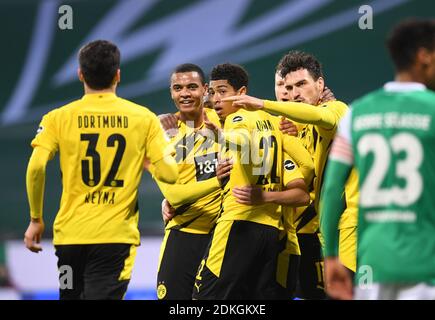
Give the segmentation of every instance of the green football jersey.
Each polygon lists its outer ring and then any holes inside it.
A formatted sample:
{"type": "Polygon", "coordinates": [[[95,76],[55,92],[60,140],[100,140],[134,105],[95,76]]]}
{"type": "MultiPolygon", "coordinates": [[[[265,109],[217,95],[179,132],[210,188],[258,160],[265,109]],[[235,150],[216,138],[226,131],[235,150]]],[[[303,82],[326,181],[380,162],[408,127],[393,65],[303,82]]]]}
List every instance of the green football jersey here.
{"type": "MultiPolygon", "coordinates": [[[[352,111],[348,117],[348,136],[351,143],[354,156],[354,164],[358,170],[360,179],[359,184],[360,191],[358,229],[358,266],[366,268],[358,270],[371,270],[374,282],[423,282],[435,284],[435,113],[435,92],[426,89],[422,84],[389,82],[381,89],[371,93],[352,103],[352,111]]],[[[356,271],[360,278],[366,274],[356,271]]]]}

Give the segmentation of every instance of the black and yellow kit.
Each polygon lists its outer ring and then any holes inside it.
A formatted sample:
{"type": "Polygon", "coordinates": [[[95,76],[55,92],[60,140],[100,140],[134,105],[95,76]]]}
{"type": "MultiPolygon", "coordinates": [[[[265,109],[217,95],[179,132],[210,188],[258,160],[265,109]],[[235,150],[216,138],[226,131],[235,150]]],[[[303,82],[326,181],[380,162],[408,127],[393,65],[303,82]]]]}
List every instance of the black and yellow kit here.
{"type": "MultiPolygon", "coordinates": [[[[176,300],[191,300],[192,292],[197,271],[211,237],[211,233],[216,223],[220,209],[221,201],[221,190],[216,175],[219,147],[216,142],[201,135],[198,131],[204,128],[204,124],[197,129],[189,127],[186,123],[178,121],[178,134],[170,140],[176,151],[176,159],[179,171],[179,179],[175,184],[169,185],[156,180],[164,196],[175,209],[175,215],[167,224],[165,228],[165,234],[160,253],[157,280],[157,295],[159,299],[176,300]]],[[[209,120],[219,125],[219,119],[213,109],[204,109],[209,120]]]]}
{"type": "MultiPolygon", "coordinates": [[[[340,120],[347,111],[348,107],[341,101],[330,101],[317,106],[313,106],[297,102],[281,102],[265,101],[265,109],[275,114],[283,115],[298,122],[299,137],[306,148],[312,156],[315,166],[315,177],[310,187],[312,203],[308,206],[296,208],[295,213],[295,218],[301,252],[299,297],[308,298],[324,298],[323,287],[323,260],[321,252],[321,236],[319,232],[319,202],[325,169],[327,164],[327,158],[340,120]]],[[[344,198],[346,202],[346,208],[340,221],[340,259],[345,266],[351,270],[355,271],[356,265],[356,232],[358,192],[357,187],[357,174],[353,172],[346,185],[346,190],[344,198]]]]}
{"type": "Polygon", "coordinates": [[[224,136],[227,143],[227,157],[233,159],[233,168],[228,182],[224,188],[221,212],[210,245],[198,271],[193,295],[194,299],[271,299],[276,298],[276,281],[277,259],[279,248],[279,231],[281,216],[279,205],[272,203],[256,205],[246,205],[238,203],[232,192],[232,188],[252,185],[259,187],[266,191],[282,191],[282,171],[283,151],[287,152],[298,165],[304,176],[308,179],[312,176],[313,166],[310,155],[296,138],[284,135],[279,131],[279,120],[263,111],[251,112],[241,109],[226,118],[224,136]]]}
{"type": "Polygon", "coordinates": [[[63,191],[60,206],[53,227],[54,237],[53,241],[59,258],[59,264],[74,264],[75,280],[85,290],[83,296],[93,298],[111,298],[115,295],[123,297],[118,286],[123,286],[130,278],[137,246],[140,242],[138,226],[138,187],[142,176],[144,156],[154,163],[163,159],[169,150],[157,116],[146,108],[120,98],[113,93],[87,94],[81,99],[54,110],[44,116],[37,133],[31,144],[34,147],[43,148],[50,152],[51,158],[59,150],[63,191]],[[91,283],[100,283],[105,274],[104,285],[113,289],[114,293],[104,290],[99,293],[86,292],[91,283]],[[116,252],[117,259],[110,261],[116,252]],[[84,273],[79,268],[85,268],[84,273]]]}
{"type": "MultiPolygon", "coordinates": [[[[280,250],[277,263],[277,273],[276,277],[279,291],[279,299],[287,300],[292,299],[295,297],[299,272],[300,256],[301,254],[296,231],[295,210],[298,208],[282,205],[279,210],[282,210],[282,215],[281,219],[282,223],[282,228],[280,228],[280,250]]],[[[289,183],[296,179],[304,178],[298,167],[290,156],[285,153],[283,163],[283,184],[284,188],[289,183]]]]}

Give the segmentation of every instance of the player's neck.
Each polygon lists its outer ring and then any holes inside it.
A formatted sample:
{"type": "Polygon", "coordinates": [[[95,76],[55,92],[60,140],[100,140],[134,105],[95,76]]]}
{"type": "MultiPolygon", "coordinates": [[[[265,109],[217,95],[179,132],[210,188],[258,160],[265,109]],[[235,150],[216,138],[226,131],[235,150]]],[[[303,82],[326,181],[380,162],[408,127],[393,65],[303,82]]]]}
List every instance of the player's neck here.
{"type": "Polygon", "coordinates": [[[413,82],[424,83],[424,80],[419,73],[410,71],[404,71],[396,73],[395,80],[397,82],[413,82]]]}
{"type": "Polygon", "coordinates": [[[90,88],[88,85],[84,84],[84,90],[85,94],[93,94],[108,93],[112,93],[116,94],[116,85],[114,85],[110,87],[105,89],[97,90],[90,88]]]}
{"type": "Polygon", "coordinates": [[[204,121],[203,116],[203,108],[198,109],[200,110],[193,112],[195,113],[186,113],[180,112],[180,120],[185,123],[188,121],[190,122],[194,122],[194,128],[198,128],[202,125],[204,121]]]}

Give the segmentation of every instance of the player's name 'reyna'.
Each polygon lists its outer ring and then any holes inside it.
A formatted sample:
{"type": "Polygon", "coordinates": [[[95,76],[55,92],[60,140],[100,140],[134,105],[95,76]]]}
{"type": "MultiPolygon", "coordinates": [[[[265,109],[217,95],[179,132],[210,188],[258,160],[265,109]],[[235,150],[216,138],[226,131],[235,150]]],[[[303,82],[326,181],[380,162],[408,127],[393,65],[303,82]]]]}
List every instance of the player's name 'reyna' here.
{"type": "Polygon", "coordinates": [[[119,115],[78,115],[77,122],[78,128],[128,128],[128,117],[119,115]]]}
{"type": "Polygon", "coordinates": [[[115,204],[115,192],[97,191],[93,191],[95,192],[90,192],[85,195],[85,198],[84,203],[101,204],[115,204]]]}

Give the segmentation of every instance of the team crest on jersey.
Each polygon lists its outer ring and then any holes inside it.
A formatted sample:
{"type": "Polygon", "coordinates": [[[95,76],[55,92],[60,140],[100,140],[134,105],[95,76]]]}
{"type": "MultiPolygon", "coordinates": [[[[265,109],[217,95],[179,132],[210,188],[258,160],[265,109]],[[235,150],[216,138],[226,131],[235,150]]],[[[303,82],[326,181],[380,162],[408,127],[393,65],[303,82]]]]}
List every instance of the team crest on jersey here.
{"type": "Polygon", "coordinates": [[[288,171],[290,171],[294,169],[295,167],[294,161],[293,163],[292,161],[288,159],[284,161],[284,168],[288,171]]]}
{"type": "Polygon", "coordinates": [[[43,126],[39,126],[36,132],[36,134],[38,134],[43,131],[44,127],[43,129],[43,126]]]}
{"type": "Polygon", "coordinates": [[[159,300],[163,299],[166,296],[167,292],[166,286],[162,283],[158,285],[157,290],[157,296],[159,300]]]}
{"type": "Polygon", "coordinates": [[[242,121],[243,119],[243,117],[241,116],[235,116],[232,121],[233,123],[242,121]]]}

